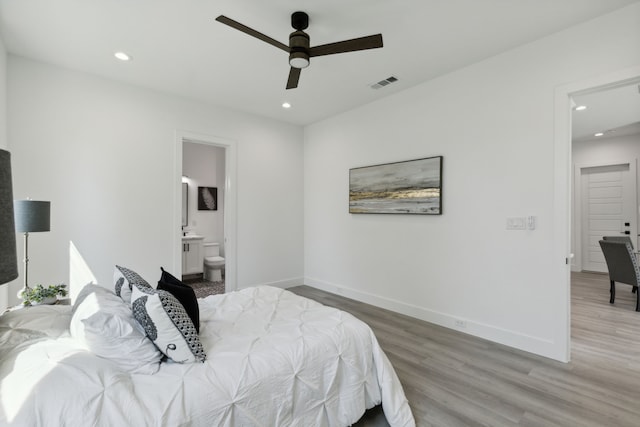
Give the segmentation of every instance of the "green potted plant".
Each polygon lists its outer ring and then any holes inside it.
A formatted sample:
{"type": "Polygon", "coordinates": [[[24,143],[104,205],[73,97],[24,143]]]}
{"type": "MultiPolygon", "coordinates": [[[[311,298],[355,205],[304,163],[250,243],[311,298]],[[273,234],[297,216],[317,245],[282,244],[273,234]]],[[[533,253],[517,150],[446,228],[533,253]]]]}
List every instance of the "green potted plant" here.
{"type": "Polygon", "coordinates": [[[18,296],[23,299],[23,304],[26,306],[30,305],[53,304],[57,301],[57,296],[67,296],[66,284],[52,285],[45,287],[40,284],[27,289],[23,289],[20,291],[18,296]]]}

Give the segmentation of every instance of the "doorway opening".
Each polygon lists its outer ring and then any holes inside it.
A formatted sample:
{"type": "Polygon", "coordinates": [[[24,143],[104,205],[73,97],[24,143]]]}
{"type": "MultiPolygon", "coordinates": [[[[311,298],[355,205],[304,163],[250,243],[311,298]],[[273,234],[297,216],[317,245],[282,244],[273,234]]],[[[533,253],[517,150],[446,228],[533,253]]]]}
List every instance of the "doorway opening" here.
{"type": "MultiPolygon", "coordinates": [[[[611,201],[625,191],[620,185],[616,190],[614,182],[625,179],[621,176],[627,172],[637,187],[637,160],[640,154],[629,154],[633,150],[621,151],[610,142],[638,149],[639,145],[637,138],[635,145],[622,136],[640,137],[637,108],[629,110],[619,104],[608,101],[606,110],[602,110],[601,114],[609,116],[610,122],[597,130],[579,126],[582,119],[581,113],[590,109],[586,102],[624,89],[638,97],[637,87],[640,82],[640,67],[632,67],[606,76],[560,88],[556,92],[556,106],[555,187],[555,218],[557,222],[556,248],[566,265],[562,268],[558,263],[558,274],[562,276],[566,287],[566,331],[557,337],[559,342],[566,344],[564,360],[569,361],[571,357],[571,272],[593,269],[593,264],[585,266],[585,262],[597,261],[598,252],[588,248],[602,238],[599,234],[608,235],[627,231],[636,244],[639,212],[634,190],[629,190],[627,194],[632,194],[633,211],[619,214],[631,219],[614,219],[610,216],[623,209],[623,202],[611,201]],[[588,106],[586,110],[577,108],[584,105],[588,106]]],[[[590,119],[586,122],[599,126],[608,122],[590,119]]]]}
{"type": "Polygon", "coordinates": [[[212,294],[227,292],[237,289],[236,274],[236,186],[236,146],[234,141],[212,136],[183,132],[179,132],[176,139],[176,184],[175,211],[174,270],[179,271],[183,281],[193,287],[198,297],[204,297],[212,294]]]}
{"type": "Polygon", "coordinates": [[[608,272],[598,241],[604,236],[627,235],[636,246],[638,232],[637,175],[637,160],[640,156],[640,89],[637,80],[616,82],[573,95],[571,151],[573,168],[573,196],[572,251],[575,255],[572,264],[572,271],[608,272]]]}

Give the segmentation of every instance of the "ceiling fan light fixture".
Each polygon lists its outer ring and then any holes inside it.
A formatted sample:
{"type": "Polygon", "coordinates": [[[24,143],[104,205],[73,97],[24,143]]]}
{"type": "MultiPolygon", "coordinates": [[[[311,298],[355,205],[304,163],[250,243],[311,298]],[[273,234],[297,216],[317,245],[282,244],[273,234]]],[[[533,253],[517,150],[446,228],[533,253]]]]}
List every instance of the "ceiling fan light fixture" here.
{"type": "Polygon", "coordinates": [[[291,67],[301,69],[308,67],[310,62],[308,54],[304,52],[291,52],[289,59],[289,63],[291,67]]]}

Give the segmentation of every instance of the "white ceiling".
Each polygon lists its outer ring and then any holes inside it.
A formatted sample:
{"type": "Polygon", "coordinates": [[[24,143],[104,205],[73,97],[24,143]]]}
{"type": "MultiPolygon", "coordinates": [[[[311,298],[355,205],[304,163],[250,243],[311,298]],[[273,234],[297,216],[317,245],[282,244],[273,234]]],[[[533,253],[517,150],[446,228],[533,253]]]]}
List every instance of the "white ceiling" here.
{"type": "Polygon", "coordinates": [[[603,138],[635,134],[640,133],[640,81],[634,83],[573,97],[576,106],[582,105],[588,108],[582,111],[574,111],[572,117],[572,138],[573,142],[591,141],[603,138]],[[601,137],[596,137],[595,133],[604,133],[601,137]]]}
{"type": "Polygon", "coordinates": [[[0,0],[0,30],[7,49],[11,53],[125,82],[302,125],[311,123],[372,101],[635,2],[628,0],[268,0],[0,0]],[[299,88],[287,91],[285,87],[289,69],[287,53],[213,20],[223,14],[286,44],[290,31],[290,14],[297,10],[306,11],[310,17],[309,33],[312,46],[378,33],[383,33],[384,48],[359,52],[312,58],[310,67],[302,71],[299,88]],[[373,90],[368,85],[394,75],[400,81],[378,90],[373,90]],[[130,53],[134,60],[126,63],[115,60],[112,53],[120,50],[130,53]],[[288,110],[280,108],[285,100],[294,106],[288,110]]]}

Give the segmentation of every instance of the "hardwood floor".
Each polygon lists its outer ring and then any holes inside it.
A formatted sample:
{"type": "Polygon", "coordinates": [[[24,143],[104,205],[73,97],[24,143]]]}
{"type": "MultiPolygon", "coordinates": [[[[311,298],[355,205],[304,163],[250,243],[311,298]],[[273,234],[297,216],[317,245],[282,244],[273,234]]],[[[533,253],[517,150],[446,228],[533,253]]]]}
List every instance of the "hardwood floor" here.
{"type": "MultiPolygon", "coordinates": [[[[400,378],[418,426],[560,426],[609,427],[640,426],[640,312],[635,312],[635,296],[628,285],[617,285],[616,303],[610,306],[608,275],[575,273],[572,277],[572,362],[565,364],[537,356],[355,301],[304,286],[288,289],[298,294],[351,313],[371,326],[400,378]]],[[[384,426],[388,425],[377,407],[366,415],[356,426],[384,426]]]]}

